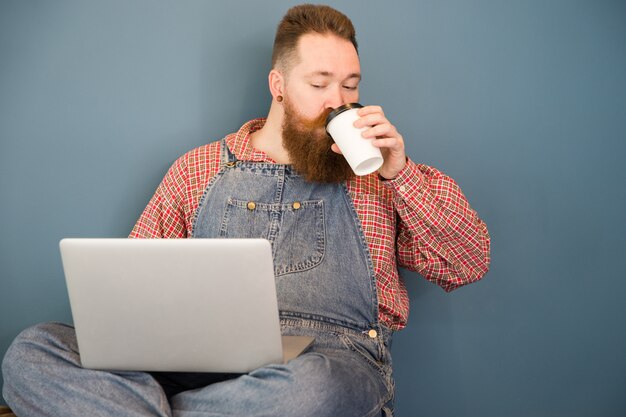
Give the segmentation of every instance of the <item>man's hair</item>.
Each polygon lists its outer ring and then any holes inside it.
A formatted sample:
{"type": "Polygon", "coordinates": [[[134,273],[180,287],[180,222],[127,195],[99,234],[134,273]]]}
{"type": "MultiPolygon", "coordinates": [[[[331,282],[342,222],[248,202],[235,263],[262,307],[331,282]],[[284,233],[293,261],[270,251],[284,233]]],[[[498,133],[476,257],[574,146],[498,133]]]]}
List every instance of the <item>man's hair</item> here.
{"type": "Polygon", "coordinates": [[[284,70],[288,70],[297,60],[297,47],[299,39],[305,34],[314,33],[325,35],[333,35],[351,42],[358,52],[358,48],[354,26],[348,17],[336,10],[328,6],[322,5],[303,4],[289,9],[278,26],[275,38],[272,57],[272,68],[279,66],[284,70]]]}

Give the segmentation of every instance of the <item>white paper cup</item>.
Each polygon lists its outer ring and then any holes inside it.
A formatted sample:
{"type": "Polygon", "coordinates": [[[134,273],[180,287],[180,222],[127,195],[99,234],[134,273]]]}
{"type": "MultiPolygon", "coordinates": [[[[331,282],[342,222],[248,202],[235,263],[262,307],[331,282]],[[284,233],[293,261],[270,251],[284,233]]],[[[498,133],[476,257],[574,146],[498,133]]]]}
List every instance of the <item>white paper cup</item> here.
{"type": "Polygon", "coordinates": [[[353,124],[359,117],[357,114],[358,108],[364,107],[358,103],[350,103],[339,107],[333,110],[329,115],[326,122],[326,129],[337,145],[350,166],[356,175],[361,176],[369,174],[379,169],[383,163],[383,159],[380,149],[373,146],[372,139],[363,138],[360,133],[368,127],[357,129],[353,124]]]}

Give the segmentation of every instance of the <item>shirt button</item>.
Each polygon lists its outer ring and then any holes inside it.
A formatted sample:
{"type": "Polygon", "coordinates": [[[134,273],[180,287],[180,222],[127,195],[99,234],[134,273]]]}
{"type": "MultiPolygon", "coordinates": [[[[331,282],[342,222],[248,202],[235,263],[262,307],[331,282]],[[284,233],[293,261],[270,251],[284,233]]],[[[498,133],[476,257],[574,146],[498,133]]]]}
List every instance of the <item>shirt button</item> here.
{"type": "Polygon", "coordinates": [[[293,208],[293,209],[297,210],[301,208],[301,203],[296,201],[297,202],[294,202],[292,206],[293,208]]]}
{"type": "Polygon", "coordinates": [[[406,191],[406,187],[403,185],[402,185],[398,187],[398,189],[400,192],[404,192],[406,191]]]}
{"type": "Polygon", "coordinates": [[[373,339],[377,337],[377,331],[375,329],[371,329],[370,331],[369,329],[368,336],[373,339]]]}
{"type": "Polygon", "coordinates": [[[247,208],[250,210],[254,210],[256,208],[256,204],[253,202],[251,201],[247,203],[247,208]]]}

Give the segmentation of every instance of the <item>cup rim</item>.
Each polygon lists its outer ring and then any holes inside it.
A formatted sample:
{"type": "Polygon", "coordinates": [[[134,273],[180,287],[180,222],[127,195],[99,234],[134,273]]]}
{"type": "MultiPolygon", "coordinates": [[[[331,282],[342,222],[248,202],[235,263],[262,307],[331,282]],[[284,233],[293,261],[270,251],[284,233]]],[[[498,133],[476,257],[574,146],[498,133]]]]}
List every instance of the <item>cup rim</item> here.
{"type": "Polygon", "coordinates": [[[338,107],[332,110],[329,114],[326,119],[326,128],[330,122],[336,117],[340,114],[348,110],[356,108],[361,108],[364,106],[359,103],[355,102],[356,103],[348,103],[338,107]]]}

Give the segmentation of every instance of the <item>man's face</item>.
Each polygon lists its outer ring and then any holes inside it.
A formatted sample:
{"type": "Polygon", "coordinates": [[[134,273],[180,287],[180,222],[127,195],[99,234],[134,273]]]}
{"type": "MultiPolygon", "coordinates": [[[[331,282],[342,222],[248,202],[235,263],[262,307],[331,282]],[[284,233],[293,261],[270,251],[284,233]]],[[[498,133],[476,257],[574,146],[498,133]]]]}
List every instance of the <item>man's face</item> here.
{"type": "Polygon", "coordinates": [[[306,34],[300,40],[298,46],[299,60],[287,74],[284,92],[283,144],[288,152],[293,166],[310,181],[327,182],[339,182],[351,178],[353,174],[348,164],[342,156],[333,152],[330,148],[333,142],[325,130],[325,119],[332,109],[344,104],[358,101],[358,86],[360,79],[360,65],[356,51],[350,42],[334,36],[324,36],[316,34],[306,34]]]}
{"type": "Polygon", "coordinates": [[[306,119],[313,119],[329,108],[335,108],[347,103],[358,102],[359,96],[358,88],[361,76],[359,58],[353,45],[348,41],[332,35],[306,34],[299,39],[297,50],[297,60],[285,76],[285,84],[284,97],[290,100],[295,110],[306,119]]]}

